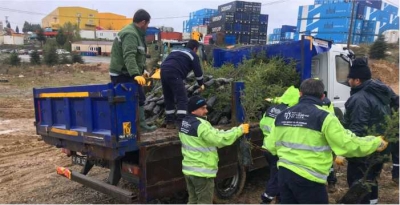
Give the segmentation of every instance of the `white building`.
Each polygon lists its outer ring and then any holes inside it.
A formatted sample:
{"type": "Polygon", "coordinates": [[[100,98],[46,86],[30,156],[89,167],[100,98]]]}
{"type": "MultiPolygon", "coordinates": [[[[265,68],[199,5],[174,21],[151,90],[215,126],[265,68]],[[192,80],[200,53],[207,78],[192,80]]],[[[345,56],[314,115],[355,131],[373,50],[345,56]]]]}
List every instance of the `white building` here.
{"type": "Polygon", "coordinates": [[[117,33],[120,31],[118,30],[81,30],[80,33],[81,38],[86,39],[99,39],[110,40],[114,40],[117,35],[117,33]]]}
{"type": "Polygon", "coordinates": [[[119,31],[120,30],[97,30],[96,33],[96,37],[97,39],[114,40],[116,37],[119,31]]]}
{"type": "Polygon", "coordinates": [[[107,41],[79,41],[77,42],[73,42],[72,45],[72,52],[82,53],[80,54],[83,55],[94,55],[92,56],[103,55],[108,56],[111,54],[112,46],[113,42],[107,41]]]}
{"type": "Polygon", "coordinates": [[[8,36],[3,36],[3,40],[4,44],[9,45],[24,45],[24,36],[22,35],[14,36],[10,36],[6,35],[8,36]]]}

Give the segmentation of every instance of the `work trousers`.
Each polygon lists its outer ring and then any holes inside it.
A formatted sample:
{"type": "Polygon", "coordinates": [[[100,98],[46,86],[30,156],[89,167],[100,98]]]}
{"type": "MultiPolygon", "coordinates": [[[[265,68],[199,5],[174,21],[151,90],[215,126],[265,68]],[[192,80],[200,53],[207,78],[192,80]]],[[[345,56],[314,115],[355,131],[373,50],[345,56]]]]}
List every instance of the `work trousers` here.
{"type": "Polygon", "coordinates": [[[265,192],[264,193],[270,197],[274,197],[279,195],[278,177],[278,173],[277,162],[279,158],[276,156],[268,152],[267,152],[264,154],[268,163],[269,168],[270,172],[270,177],[266,184],[265,192]]]}
{"type": "Polygon", "coordinates": [[[167,123],[174,123],[174,121],[181,122],[185,116],[187,112],[187,107],[188,99],[186,90],[184,85],[183,80],[179,75],[170,70],[165,70],[161,69],[161,80],[163,92],[165,107],[165,112],[166,116],[165,121],[167,123]],[[175,101],[176,103],[177,106],[175,106],[175,101]],[[175,111],[176,113],[176,119],[175,116],[175,111]]]}
{"type": "Polygon", "coordinates": [[[214,190],[214,178],[210,178],[200,177],[188,175],[184,175],[187,187],[187,190],[189,195],[189,199],[188,204],[212,204],[213,202],[214,190]]]}
{"type": "Polygon", "coordinates": [[[399,178],[399,142],[396,143],[392,144],[391,149],[392,161],[393,165],[392,172],[392,179],[399,178]]]}
{"type": "MultiPolygon", "coordinates": [[[[136,83],[136,82],[133,77],[132,77],[125,75],[120,75],[118,76],[109,76],[111,77],[111,81],[114,85],[114,86],[118,84],[125,83],[136,83]]],[[[140,84],[138,87],[139,99],[139,106],[144,106],[146,97],[145,96],[143,88],[140,84]]]]}
{"type": "Polygon", "coordinates": [[[290,170],[283,167],[279,167],[278,178],[280,198],[281,199],[280,203],[283,204],[329,204],[328,198],[328,194],[326,189],[325,184],[319,183],[314,182],[302,177],[295,173],[290,170]]]}
{"type": "Polygon", "coordinates": [[[363,178],[364,174],[368,174],[366,178],[368,182],[373,183],[372,187],[371,185],[371,192],[366,195],[361,201],[362,204],[376,204],[378,201],[378,184],[377,177],[379,176],[382,169],[383,165],[382,163],[377,164],[372,167],[368,173],[364,173],[367,169],[369,165],[368,163],[360,162],[354,162],[350,161],[348,162],[347,173],[347,179],[348,185],[349,187],[353,186],[356,182],[363,178]]]}

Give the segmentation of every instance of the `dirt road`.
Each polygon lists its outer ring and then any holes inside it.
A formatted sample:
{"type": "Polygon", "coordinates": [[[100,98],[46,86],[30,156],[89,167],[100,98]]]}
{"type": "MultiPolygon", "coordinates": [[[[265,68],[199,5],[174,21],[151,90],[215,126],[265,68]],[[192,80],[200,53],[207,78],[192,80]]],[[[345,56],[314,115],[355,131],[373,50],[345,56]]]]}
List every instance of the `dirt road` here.
{"type": "MultiPolygon", "coordinates": [[[[8,79],[9,83],[0,83],[0,203],[77,203],[81,204],[94,203],[120,203],[114,199],[59,176],[55,172],[56,166],[65,166],[77,171],[81,168],[71,165],[71,160],[63,154],[60,150],[46,144],[35,133],[32,103],[32,87],[53,86],[60,86],[91,83],[100,83],[108,81],[107,73],[69,68],[67,69],[37,70],[33,69],[23,70],[10,70],[8,75],[0,74],[0,79],[8,79]]],[[[231,201],[231,203],[259,203],[259,196],[263,192],[268,173],[268,169],[262,169],[255,172],[249,173],[244,191],[238,198],[231,201]]],[[[390,165],[387,165],[381,175],[380,182],[380,203],[387,203],[398,204],[399,188],[391,182],[390,165]]],[[[338,172],[338,192],[330,196],[330,202],[335,203],[347,190],[345,168],[341,168],[338,172]]],[[[88,174],[104,181],[107,176],[106,170],[99,168],[95,168],[88,174]]],[[[186,203],[185,199],[181,200],[173,199],[164,199],[155,202],[172,203],[186,203]]]]}

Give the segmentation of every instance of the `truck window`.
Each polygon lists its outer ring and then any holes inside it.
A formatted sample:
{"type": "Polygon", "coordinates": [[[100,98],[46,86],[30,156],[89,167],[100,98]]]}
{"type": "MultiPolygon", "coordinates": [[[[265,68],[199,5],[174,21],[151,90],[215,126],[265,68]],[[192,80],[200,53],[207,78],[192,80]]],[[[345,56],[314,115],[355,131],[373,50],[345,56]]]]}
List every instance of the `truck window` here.
{"type": "Polygon", "coordinates": [[[347,85],[347,77],[349,73],[350,68],[350,64],[346,61],[340,56],[336,56],[335,58],[336,64],[336,78],[337,82],[342,84],[347,85]]]}
{"type": "Polygon", "coordinates": [[[314,59],[312,60],[311,69],[311,75],[314,77],[319,75],[320,71],[320,63],[319,59],[314,59]]]}

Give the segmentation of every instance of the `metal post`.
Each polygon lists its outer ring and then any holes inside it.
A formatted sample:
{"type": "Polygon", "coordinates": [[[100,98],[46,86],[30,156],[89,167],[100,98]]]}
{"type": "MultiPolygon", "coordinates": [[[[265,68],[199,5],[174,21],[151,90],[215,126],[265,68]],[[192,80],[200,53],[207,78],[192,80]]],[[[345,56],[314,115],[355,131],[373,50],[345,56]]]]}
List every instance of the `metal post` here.
{"type": "Polygon", "coordinates": [[[356,0],[352,0],[352,7],[351,18],[349,30],[347,45],[347,49],[351,48],[350,47],[350,44],[351,40],[353,27],[354,13],[355,8],[356,4],[356,0]]]}
{"type": "Polygon", "coordinates": [[[244,89],[244,82],[233,82],[232,85],[232,120],[233,126],[235,126],[239,124],[244,122],[244,112],[241,101],[241,91],[245,90],[244,89]]]}

